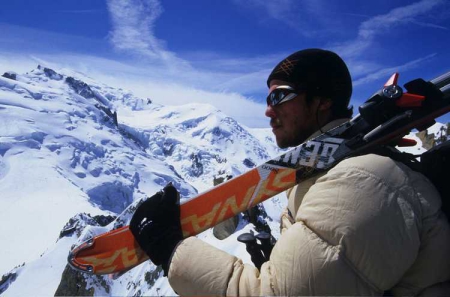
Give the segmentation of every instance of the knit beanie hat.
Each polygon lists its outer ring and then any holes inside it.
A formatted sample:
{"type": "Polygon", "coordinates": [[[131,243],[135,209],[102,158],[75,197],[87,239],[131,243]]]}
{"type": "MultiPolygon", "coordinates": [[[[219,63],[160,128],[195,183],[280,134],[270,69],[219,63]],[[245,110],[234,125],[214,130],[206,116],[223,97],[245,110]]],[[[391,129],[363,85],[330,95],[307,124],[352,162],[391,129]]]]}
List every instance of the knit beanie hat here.
{"type": "Polygon", "coordinates": [[[335,53],[327,50],[317,49],[305,49],[294,53],[283,60],[276,66],[268,77],[267,84],[269,86],[271,80],[277,79],[292,83],[298,90],[303,90],[312,95],[322,96],[330,98],[333,102],[334,107],[347,107],[349,103],[352,92],[352,83],[350,74],[344,61],[335,53]]]}

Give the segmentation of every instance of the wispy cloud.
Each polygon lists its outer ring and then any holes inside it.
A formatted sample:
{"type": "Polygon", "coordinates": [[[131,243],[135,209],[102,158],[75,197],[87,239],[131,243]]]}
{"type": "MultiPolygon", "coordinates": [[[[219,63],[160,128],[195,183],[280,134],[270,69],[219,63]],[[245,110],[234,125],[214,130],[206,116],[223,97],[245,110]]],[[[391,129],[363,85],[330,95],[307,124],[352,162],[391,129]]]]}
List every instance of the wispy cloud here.
{"type": "Polygon", "coordinates": [[[383,15],[379,15],[372,18],[362,23],[359,28],[358,37],[364,39],[369,39],[374,37],[374,36],[384,32],[394,26],[404,24],[417,22],[416,18],[422,16],[426,14],[445,2],[442,0],[423,0],[418,2],[402,7],[395,8],[388,13],[383,15]]]}
{"type": "Polygon", "coordinates": [[[371,49],[379,46],[378,42],[380,41],[379,36],[395,29],[399,26],[411,24],[430,27],[438,29],[448,29],[441,26],[423,22],[421,20],[441,7],[446,2],[443,0],[423,0],[406,6],[395,8],[385,14],[374,16],[361,23],[358,29],[356,38],[339,44],[329,46],[334,50],[340,54],[352,66],[352,73],[353,77],[361,76],[354,82],[356,86],[370,82],[392,72],[392,69],[409,69],[415,65],[429,60],[434,54],[419,58],[400,66],[391,67],[377,63],[369,62],[366,59],[367,54],[371,49]]]}
{"type": "Polygon", "coordinates": [[[373,16],[365,14],[353,13],[348,11],[344,12],[338,12],[342,9],[332,1],[314,0],[275,0],[271,1],[261,0],[234,0],[233,2],[247,11],[256,10],[264,13],[265,17],[277,21],[297,30],[302,35],[308,37],[317,37],[317,34],[327,34],[330,43],[329,46],[348,59],[356,58],[363,56],[364,52],[372,45],[378,36],[397,26],[406,25],[414,25],[444,30],[448,30],[448,28],[433,23],[429,17],[430,12],[436,12],[441,6],[445,5],[446,0],[423,0],[404,6],[395,8],[384,14],[373,16]],[[337,42],[333,34],[339,28],[341,28],[342,18],[346,18],[352,16],[366,19],[357,29],[356,37],[352,40],[342,41],[337,42]],[[427,21],[423,20],[428,17],[427,21]]]}
{"type": "Polygon", "coordinates": [[[425,57],[413,60],[404,64],[382,69],[367,75],[354,81],[352,86],[356,87],[360,85],[372,82],[378,80],[382,78],[387,78],[391,75],[396,72],[403,72],[417,67],[424,62],[431,59],[437,55],[434,53],[425,57]]]}
{"type": "Polygon", "coordinates": [[[263,12],[264,17],[259,20],[264,23],[268,18],[279,22],[293,29],[298,33],[306,37],[313,37],[324,31],[325,26],[328,27],[327,31],[332,31],[328,25],[333,22],[333,18],[328,18],[326,12],[332,5],[330,2],[325,4],[323,0],[264,0],[234,0],[235,5],[243,8],[247,11],[255,11],[261,15],[259,12],[263,12]]]}
{"type": "Polygon", "coordinates": [[[108,0],[107,3],[112,23],[112,29],[110,32],[110,40],[115,49],[138,55],[154,61],[159,61],[174,66],[187,66],[186,61],[178,58],[174,53],[167,50],[165,46],[165,42],[156,37],[154,31],[155,23],[163,12],[163,8],[158,0],[108,0]]]}
{"type": "MultiPolygon", "coordinates": [[[[118,50],[143,57],[149,64],[149,68],[153,68],[161,76],[176,82],[210,91],[250,93],[264,88],[265,79],[273,66],[280,59],[280,55],[276,55],[249,57],[226,57],[220,56],[216,53],[205,53],[187,54],[188,58],[183,58],[168,49],[169,45],[156,37],[154,28],[158,19],[163,13],[162,4],[157,0],[107,0],[108,8],[111,18],[113,27],[110,33],[111,44],[118,50]]],[[[281,16],[286,14],[293,0],[277,0],[274,4],[269,4],[271,13],[281,16]]]]}
{"type": "Polygon", "coordinates": [[[253,0],[241,1],[237,0],[234,2],[240,5],[244,5],[252,9],[256,8],[257,9],[261,9],[265,11],[269,17],[279,21],[286,24],[291,27],[298,27],[298,23],[296,21],[293,17],[292,11],[292,7],[296,4],[293,0],[275,0],[271,1],[257,0],[253,0]]]}
{"type": "MultiPolygon", "coordinates": [[[[361,55],[369,46],[373,44],[375,38],[396,26],[408,24],[417,24],[421,23],[417,18],[426,15],[431,11],[435,9],[445,2],[442,0],[421,0],[421,1],[402,7],[396,8],[383,15],[378,15],[365,21],[359,26],[357,38],[339,47],[339,51],[349,58],[361,55]]],[[[426,25],[431,26],[431,23],[426,25]]]]}
{"type": "Polygon", "coordinates": [[[422,22],[413,20],[412,19],[411,23],[421,26],[426,27],[440,29],[445,30],[449,30],[449,28],[435,24],[422,22]]]}
{"type": "Polygon", "coordinates": [[[163,11],[159,1],[154,0],[142,1],[130,0],[126,1],[116,0],[110,0],[107,3],[111,18],[113,28],[110,33],[110,41],[115,48],[136,53],[154,58],[160,58],[163,51],[163,42],[159,40],[155,37],[153,32],[154,24],[163,11]]]}

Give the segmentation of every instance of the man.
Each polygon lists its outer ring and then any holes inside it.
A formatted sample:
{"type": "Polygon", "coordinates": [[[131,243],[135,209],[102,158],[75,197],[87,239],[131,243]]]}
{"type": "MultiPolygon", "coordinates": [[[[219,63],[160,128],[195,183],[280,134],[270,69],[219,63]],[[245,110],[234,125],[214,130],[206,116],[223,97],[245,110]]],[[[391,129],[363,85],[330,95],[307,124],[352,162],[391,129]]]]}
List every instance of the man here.
{"type": "MultiPolygon", "coordinates": [[[[344,160],[321,176],[306,180],[288,191],[288,208],[282,217],[282,233],[268,261],[263,264],[260,271],[251,265],[244,265],[241,260],[209,245],[194,237],[182,240],[179,220],[178,193],[171,185],[145,202],[136,212],[130,225],[135,237],[154,263],[162,266],[174,290],[181,295],[230,295],[235,296],[280,295],[382,295],[387,293],[396,295],[443,294],[450,278],[450,266],[448,254],[450,250],[450,225],[440,209],[441,201],[437,191],[424,176],[386,157],[370,154],[344,160]]],[[[310,49],[294,53],[279,63],[268,77],[269,93],[266,112],[278,145],[282,147],[296,146],[346,121],[352,115],[348,105],[352,91],[350,74],[341,58],[333,52],[316,49],[310,49]]]]}

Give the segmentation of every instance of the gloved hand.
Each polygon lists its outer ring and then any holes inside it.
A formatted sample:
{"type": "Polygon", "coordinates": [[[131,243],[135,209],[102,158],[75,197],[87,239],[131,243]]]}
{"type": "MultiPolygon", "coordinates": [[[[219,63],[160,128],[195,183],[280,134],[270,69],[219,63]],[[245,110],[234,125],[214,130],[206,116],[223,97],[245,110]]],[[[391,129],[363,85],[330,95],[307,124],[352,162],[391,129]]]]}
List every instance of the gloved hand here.
{"type": "Polygon", "coordinates": [[[178,192],[172,184],[169,184],[161,191],[157,193],[145,201],[138,207],[131,220],[130,225],[130,229],[136,240],[149,257],[152,262],[156,265],[162,265],[164,272],[164,276],[168,276],[169,262],[173,252],[178,243],[183,239],[180,218],[180,197],[178,192]]]}

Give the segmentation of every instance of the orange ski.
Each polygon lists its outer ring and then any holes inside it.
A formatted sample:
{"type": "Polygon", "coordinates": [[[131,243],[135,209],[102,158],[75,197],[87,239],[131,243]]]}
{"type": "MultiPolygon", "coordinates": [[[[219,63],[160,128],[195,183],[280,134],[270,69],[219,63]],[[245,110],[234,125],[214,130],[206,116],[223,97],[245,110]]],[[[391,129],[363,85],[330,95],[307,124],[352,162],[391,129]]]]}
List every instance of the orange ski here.
{"type": "MultiPolygon", "coordinates": [[[[359,108],[360,114],[344,124],[296,147],[282,155],[191,199],[181,204],[181,223],[184,238],[196,235],[209,228],[252,207],[257,204],[293,186],[298,183],[330,168],[346,157],[369,152],[375,147],[395,141],[397,142],[413,128],[427,126],[436,118],[450,111],[450,72],[429,82],[419,79],[412,81],[405,85],[406,90],[412,90],[414,94],[405,93],[397,84],[398,75],[394,75],[383,88],[359,108]]],[[[74,248],[70,253],[68,260],[70,265],[79,270],[96,274],[108,274],[126,271],[148,259],[135,240],[129,228],[126,226],[95,237],[74,248]]]]}
{"type": "MultiPolygon", "coordinates": [[[[207,229],[212,227],[225,220],[238,214],[296,184],[296,170],[271,165],[263,170],[262,177],[258,167],[238,177],[216,187],[211,190],[181,204],[181,223],[184,238],[198,234],[207,229]]],[[[118,229],[99,235],[85,242],[72,250],[69,256],[69,263],[76,269],[97,274],[110,274],[130,269],[148,259],[135,240],[127,225],[118,229]]]]}

